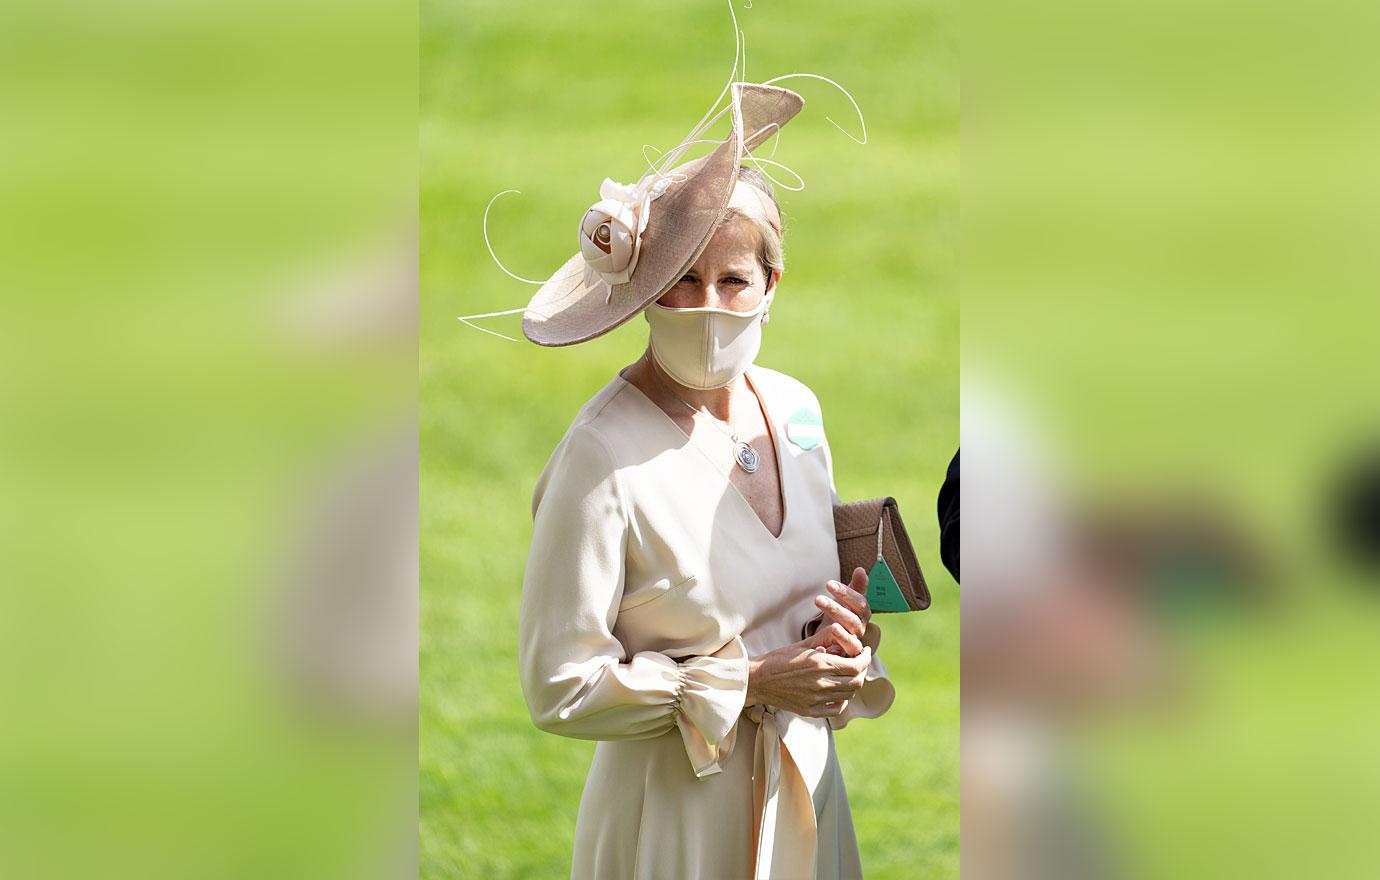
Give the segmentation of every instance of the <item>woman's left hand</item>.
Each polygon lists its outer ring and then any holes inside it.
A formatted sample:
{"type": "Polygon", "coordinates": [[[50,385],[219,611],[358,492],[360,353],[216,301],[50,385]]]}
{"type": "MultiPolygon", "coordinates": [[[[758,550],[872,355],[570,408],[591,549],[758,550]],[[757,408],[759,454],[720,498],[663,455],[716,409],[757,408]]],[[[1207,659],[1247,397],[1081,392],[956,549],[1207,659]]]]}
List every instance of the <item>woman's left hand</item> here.
{"type": "Polygon", "coordinates": [[[829,595],[816,596],[815,603],[823,615],[823,621],[816,632],[825,639],[831,653],[842,653],[848,656],[854,656],[861,651],[862,639],[871,617],[871,609],[866,597],[868,578],[866,570],[858,566],[854,571],[847,586],[833,580],[828,581],[826,585],[829,595]]]}

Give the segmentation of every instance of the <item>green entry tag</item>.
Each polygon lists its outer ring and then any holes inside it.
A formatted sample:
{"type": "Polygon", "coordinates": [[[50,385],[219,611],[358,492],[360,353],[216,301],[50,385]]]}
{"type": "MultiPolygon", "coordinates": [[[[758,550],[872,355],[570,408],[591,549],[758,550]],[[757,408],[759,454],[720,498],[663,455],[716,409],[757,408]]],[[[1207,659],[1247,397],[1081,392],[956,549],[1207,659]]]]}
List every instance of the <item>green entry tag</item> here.
{"type": "Polygon", "coordinates": [[[886,612],[902,612],[909,611],[910,607],[899,587],[885,559],[880,557],[874,564],[869,573],[866,594],[871,610],[886,612]]]}
{"type": "Polygon", "coordinates": [[[801,408],[791,415],[786,424],[786,429],[788,440],[803,450],[808,451],[813,449],[823,442],[824,436],[822,418],[818,413],[806,408],[801,408]]]}

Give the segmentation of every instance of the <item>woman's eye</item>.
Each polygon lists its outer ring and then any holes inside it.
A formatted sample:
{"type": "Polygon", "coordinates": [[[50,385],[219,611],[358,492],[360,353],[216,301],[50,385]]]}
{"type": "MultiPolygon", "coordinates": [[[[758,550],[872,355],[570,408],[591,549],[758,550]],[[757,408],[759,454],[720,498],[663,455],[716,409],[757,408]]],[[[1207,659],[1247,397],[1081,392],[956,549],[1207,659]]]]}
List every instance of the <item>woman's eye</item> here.
{"type": "Polygon", "coordinates": [[[724,279],[724,284],[737,285],[745,285],[749,283],[746,280],[736,276],[731,276],[724,279]]]}
{"type": "Polygon", "coordinates": [[[687,275],[678,280],[677,284],[694,284],[696,280],[693,276],[687,275]]]}

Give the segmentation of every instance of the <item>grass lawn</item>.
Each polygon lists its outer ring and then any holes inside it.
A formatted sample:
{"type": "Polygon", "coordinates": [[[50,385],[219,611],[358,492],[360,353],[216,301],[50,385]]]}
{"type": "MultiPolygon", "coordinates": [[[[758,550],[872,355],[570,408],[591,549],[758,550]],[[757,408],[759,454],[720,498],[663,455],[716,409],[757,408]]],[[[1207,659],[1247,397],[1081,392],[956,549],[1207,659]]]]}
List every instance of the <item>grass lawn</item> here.
{"type": "MultiPolygon", "coordinates": [[[[566,876],[579,797],[594,745],[538,732],[528,720],[517,677],[517,618],[534,480],[577,409],[645,346],[645,323],[638,319],[595,342],[559,350],[512,343],[466,329],[456,315],[523,306],[534,288],[503,276],[489,259],[479,230],[482,210],[494,192],[520,189],[495,205],[489,228],[498,254],[519,275],[543,278],[574,252],[575,225],[605,176],[626,182],[641,173],[641,144],[670,147],[705,110],[728,76],[733,39],[723,4],[426,2],[421,28],[421,456],[420,847],[423,878],[538,878],[566,876]]],[[[823,120],[826,115],[855,131],[847,101],[821,84],[803,82],[806,110],[784,131],[776,157],[806,178],[804,192],[780,192],[786,220],[787,267],[759,361],[811,385],[821,400],[840,494],[849,500],[888,494],[898,497],[935,598],[924,614],[885,617],[882,653],[898,689],[897,703],[885,718],[853,724],[837,737],[868,878],[945,878],[958,876],[959,613],[957,588],[939,563],[933,499],[958,440],[958,9],[954,0],[857,4],[759,2],[738,14],[748,40],[750,80],[809,70],[845,83],[867,114],[869,144],[859,147],[823,120]]],[[[493,329],[520,336],[514,316],[489,322],[493,329]]]]}

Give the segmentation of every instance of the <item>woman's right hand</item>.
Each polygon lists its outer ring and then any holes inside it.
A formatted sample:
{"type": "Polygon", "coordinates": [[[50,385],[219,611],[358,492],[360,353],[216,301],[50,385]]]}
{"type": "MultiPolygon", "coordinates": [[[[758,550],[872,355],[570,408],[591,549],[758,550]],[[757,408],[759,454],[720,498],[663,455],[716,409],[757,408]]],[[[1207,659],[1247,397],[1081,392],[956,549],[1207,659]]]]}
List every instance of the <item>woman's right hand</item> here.
{"type": "Polygon", "coordinates": [[[845,702],[853,697],[864,682],[864,674],[871,661],[871,648],[864,646],[856,657],[838,656],[827,651],[812,639],[791,644],[749,660],[749,677],[746,703],[766,705],[809,717],[839,716],[842,712],[845,702]]]}

